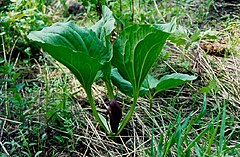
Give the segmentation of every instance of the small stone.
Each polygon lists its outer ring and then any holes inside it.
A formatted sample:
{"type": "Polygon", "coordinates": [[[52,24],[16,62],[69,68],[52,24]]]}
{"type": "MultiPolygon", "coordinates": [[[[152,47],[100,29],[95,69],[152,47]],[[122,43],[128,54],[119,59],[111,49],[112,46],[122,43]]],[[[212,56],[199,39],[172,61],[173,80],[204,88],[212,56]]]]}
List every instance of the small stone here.
{"type": "Polygon", "coordinates": [[[76,14],[84,13],[86,10],[84,7],[82,2],[79,2],[69,1],[68,8],[68,12],[71,14],[78,15],[76,14]]]}

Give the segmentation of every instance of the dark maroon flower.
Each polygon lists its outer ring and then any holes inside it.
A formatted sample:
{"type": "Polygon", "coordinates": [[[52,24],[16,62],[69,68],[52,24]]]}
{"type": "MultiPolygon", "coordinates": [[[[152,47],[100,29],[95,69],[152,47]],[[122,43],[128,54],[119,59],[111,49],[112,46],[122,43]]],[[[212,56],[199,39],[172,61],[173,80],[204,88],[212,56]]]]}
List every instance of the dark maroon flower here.
{"type": "Polygon", "coordinates": [[[108,104],[108,108],[106,112],[107,116],[109,113],[110,118],[110,122],[111,128],[113,133],[117,133],[119,124],[122,117],[122,110],[120,106],[120,104],[121,103],[117,102],[118,101],[114,99],[111,101],[105,103],[108,104]]]}

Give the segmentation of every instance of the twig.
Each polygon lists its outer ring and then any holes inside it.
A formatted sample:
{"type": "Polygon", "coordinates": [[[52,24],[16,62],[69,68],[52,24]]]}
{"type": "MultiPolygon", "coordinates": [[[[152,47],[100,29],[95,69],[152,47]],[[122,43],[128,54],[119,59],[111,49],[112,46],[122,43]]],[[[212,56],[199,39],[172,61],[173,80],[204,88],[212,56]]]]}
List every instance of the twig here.
{"type": "Polygon", "coordinates": [[[3,131],[6,123],[6,119],[5,119],[2,125],[0,137],[0,142],[1,140],[3,135],[3,131]]]}
{"type": "Polygon", "coordinates": [[[16,44],[18,40],[17,38],[16,41],[15,41],[13,46],[10,52],[10,55],[8,61],[10,64],[12,54],[16,44]]]}
{"type": "Polygon", "coordinates": [[[132,22],[134,22],[134,0],[132,0],[132,22]]]}
{"type": "Polygon", "coordinates": [[[0,140],[0,144],[2,148],[6,154],[7,156],[11,156],[10,155],[6,149],[1,141],[0,140]]]}
{"type": "Polygon", "coordinates": [[[158,13],[162,19],[165,24],[166,22],[159,10],[157,5],[156,0],[152,1],[154,2],[154,5],[158,13]]]}
{"type": "Polygon", "coordinates": [[[13,67],[14,69],[16,65],[20,55],[20,53],[18,53],[17,57],[14,63],[13,67]]]}
{"type": "Polygon", "coordinates": [[[2,41],[3,50],[4,58],[5,63],[7,61],[6,57],[6,53],[4,41],[3,35],[2,37],[1,35],[2,41]]]}
{"type": "Polygon", "coordinates": [[[6,121],[18,124],[24,124],[22,122],[11,120],[4,117],[0,117],[1,120],[6,120],[6,121]]]}

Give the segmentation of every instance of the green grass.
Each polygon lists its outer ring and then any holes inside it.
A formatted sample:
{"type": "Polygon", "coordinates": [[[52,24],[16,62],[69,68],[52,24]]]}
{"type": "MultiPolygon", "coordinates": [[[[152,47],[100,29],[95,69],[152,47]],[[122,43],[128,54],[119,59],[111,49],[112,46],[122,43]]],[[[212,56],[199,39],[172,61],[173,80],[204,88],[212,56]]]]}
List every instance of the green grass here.
{"type": "Polygon", "coordinates": [[[153,137],[153,141],[154,141],[151,145],[151,156],[172,156],[173,151],[171,149],[172,147],[176,147],[176,156],[190,156],[194,154],[198,156],[233,156],[238,154],[232,153],[232,149],[236,149],[240,146],[238,145],[230,149],[227,146],[227,142],[224,137],[224,132],[226,128],[225,126],[226,120],[225,121],[226,115],[226,104],[224,104],[223,113],[220,112],[217,117],[213,119],[209,122],[204,125],[206,126],[201,126],[200,131],[195,133],[195,138],[189,141],[188,137],[191,131],[195,131],[194,126],[199,125],[203,117],[206,113],[206,96],[203,103],[203,107],[200,113],[197,117],[193,117],[190,115],[181,123],[180,111],[176,118],[175,124],[167,126],[169,127],[167,135],[168,135],[164,140],[162,133],[158,141],[153,137]],[[215,151],[210,151],[213,143],[218,146],[215,151]],[[218,137],[217,132],[221,132],[218,137]],[[221,115],[221,121],[218,119],[221,115]],[[177,130],[172,131],[174,127],[177,130]],[[194,148],[193,152],[189,151],[194,148]],[[221,126],[219,127],[220,122],[221,126]]]}
{"type": "MultiPolygon", "coordinates": [[[[198,75],[198,79],[181,87],[164,92],[155,96],[152,100],[153,106],[151,111],[148,98],[139,98],[138,106],[132,118],[120,136],[115,138],[108,137],[92,117],[90,107],[83,89],[71,73],[64,67],[43,52],[30,46],[25,35],[32,29],[22,29],[19,25],[29,25],[21,20],[13,23],[18,26],[13,29],[1,29],[0,36],[1,41],[0,58],[0,156],[114,156],[204,156],[209,157],[214,156],[240,156],[239,104],[240,100],[239,94],[240,90],[239,70],[240,62],[239,39],[240,33],[238,12],[230,13],[224,2],[220,7],[218,2],[196,0],[187,2],[183,0],[170,2],[164,0],[160,3],[151,1],[143,1],[139,6],[139,1],[135,1],[135,10],[134,21],[140,23],[168,22],[173,16],[177,17],[178,21],[187,31],[186,41],[191,43],[187,50],[185,45],[167,44],[164,50],[165,54],[161,58],[165,64],[159,65],[157,61],[151,74],[159,78],[165,74],[176,72],[194,73],[198,75]],[[197,28],[202,32],[210,29],[218,31],[217,37],[223,39],[227,44],[227,50],[231,54],[224,57],[217,57],[208,55],[199,48],[200,41],[209,40],[203,37],[192,43],[191,37],[197,28]],[[201,87],[208,87],[208,94],[201,93],[201,87]],[[212,80],[216,80],[216,87],[208,85],[212,80]],[[216,11],[225,10],[226,14],[216,11]],[[32,48],[26,50],[27,46],[32,48]]],[[[89,25],[98,19],[94,6],[83,16],[83,20],[77,20],[80,15],[66,17],[66,12],[60,12],[67,8],[60,1],[56,0],[55,3],[45,4],[46,10],[42,11],[39,7],[37,11],[41,16],[36,17],[51,20],[40,26],[32,23],[36,29],[57,21],[75,20],[79,25],[89,25]],[[45,13],[53,14],[55,8],[57,14],[49,18],[45,13]]],[[[110,3],[118,19],[119,26],[117,30],[121,29],[121,24],[128,25],[131,20],[131,11],[129,5],[130,1],[122,1],[122,10],[127,11],[125,15],[119,14],[119,3],[110,3]]],[[[102,82],[98,82],[92,86],[95,100],[103,114],[106,110],[104,102],[106,97],[105,86],[102,82]]],[[[115,90],[119,99],[124,105],[122,112],[126,113],[130,106],[132,99],[115,90]]],[[[8,16],[5,12],[1,12],[4,18],[8,16]]],[[[31,14],[27,17],[33,17],[37,14],[31,14]]],[[[22,11],[25,9],[20,7],[18,11],[22,11]]]]}

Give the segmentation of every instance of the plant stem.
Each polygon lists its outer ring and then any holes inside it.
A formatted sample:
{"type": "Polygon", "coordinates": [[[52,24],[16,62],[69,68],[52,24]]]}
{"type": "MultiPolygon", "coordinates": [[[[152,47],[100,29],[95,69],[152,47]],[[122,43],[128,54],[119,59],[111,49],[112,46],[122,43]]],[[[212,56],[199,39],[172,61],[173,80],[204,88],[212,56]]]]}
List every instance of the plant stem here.
{"type": "Polygon", "coordinates": [[[107,89],[110,100],[113,100],[115,97],[113,92],[113,88],[112,83],[111,81],[107,81],[105,82],[107,89]]]}
{"type": "Polygon", "coordinates": [[[119,0],[120,10],[121,14],[122,12],[122,2],[123,1],[119,0]]]}
{"type": "Polygon", "coordinates": [[[64,98],[63,96],[63,110],[66,110],[67,100],[67,93],[66,95],[67,92],[66,83],[67,85],[66,78],[67,80],[66,75],[67,74],[63,73],[64,77],[63,78],[63,85],[62,83],[63,94],[64,98]]]}
{"type": "Polygon", "coordinates": [[[134,20],[134,0],[132,0],[132,23],[134,20]]]}
{"type": "Polygon", "coordinates": [[[86,93],[87,93],[87,96],[93,113],[93,115],[97,121],[98,121],[100,125],[105,131],[107,133],[108,131],[106,127],[104,125],[98,114],[94,100],[93,95],[92,97],[91,85],[90,87],[84,88],[86,93]]]}
{"type": "MultiPolygon", "coordinates": [[[[122,14],[122,2],[123,1],[119,0],[120,10],[121,16],[122,14]]],[[[123,23],[121,23],[120,25],[121,31],[123,28],[123,23]]]]}
{"type": "MultiPolygon", "coordinates": [[[[7,91],[8,82],[6,82],[5,85],[5,89],[7,92],[7,102],[5,108],[6,106],[6,114],[7,118],[11,119],[10,118],[10,108],[9,104],[10,104],[9,94],[10,94],[8,90],[7,91]]],[[[7,78],[6,77],[6,79],[7,79],[7,78]]]]}
{"type": "Polygon", "coordinates": [[[136,107],[139,94],[139,88],[138,90],[133,90],[135,91],[134,94],[133,98],[134,96],[133,105],[132,103],[131,107],[129,111],[125,117],[122,123],[121,124],[121,125],[116,135],[119,135],[129,121],[132,115],[135,110],[136,107]]]}
{"type": "MultiPolygon", "coordinates": [[[[49,82],[48,71],[46,63],[44,66],[46,79],[45,78],[46,87],[46,91],[45,104],[45,108],[46,110],[45,115],[46,121],[48,121],[47,110],[48,112],[48,107],[50,92],[49,82]]],[[[47,126],[48,128],[48,124],[47,122],[47,126]]]]}

